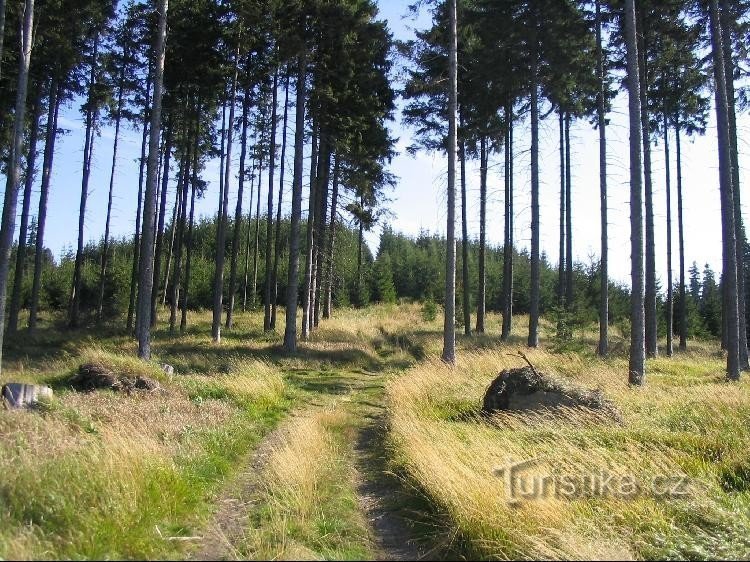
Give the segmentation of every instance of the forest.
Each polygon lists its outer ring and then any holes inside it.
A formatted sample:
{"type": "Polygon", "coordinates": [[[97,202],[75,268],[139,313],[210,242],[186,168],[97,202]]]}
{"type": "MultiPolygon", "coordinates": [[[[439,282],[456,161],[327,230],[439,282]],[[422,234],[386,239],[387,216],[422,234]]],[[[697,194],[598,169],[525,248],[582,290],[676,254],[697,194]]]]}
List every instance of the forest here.
{"type": "Polygon", "coordinates": [[[750,84],[750,3],[745,0],[233,0],[0,0],[0,172],[5,179],[0,246],[0,559],[745,559],[750,557],[750,396],[747,312],[750,308],[750,253],[742,206],[750,84]],[[411,234],[398,228],[405,194],[422,188],[398,176],[404,154],[441,163],[434,193],[443,223],[411,234]],[[714,229],[718,241],[705,262],[688,261],[690,230],[714,229]],[[622,228],[618,215],[627,217],[628,280],[616,279],[610,259],[622,228]],[[701,214],[685,205],[697,189],[720,210],[720,224],[693,222],[701,214]],[[709,138],[717,153],[684,162],[697,138],[709,138]],[[554,248],[543,235],[543,208],[555,207],[554,248]],[[583,169],[596,175],[596,188],[582,193],[583,169]],[[583,196],[598,208],[596,217],[575,208],[583,196]],[[689,178],[694,163],[711,186],[689,178]]]}

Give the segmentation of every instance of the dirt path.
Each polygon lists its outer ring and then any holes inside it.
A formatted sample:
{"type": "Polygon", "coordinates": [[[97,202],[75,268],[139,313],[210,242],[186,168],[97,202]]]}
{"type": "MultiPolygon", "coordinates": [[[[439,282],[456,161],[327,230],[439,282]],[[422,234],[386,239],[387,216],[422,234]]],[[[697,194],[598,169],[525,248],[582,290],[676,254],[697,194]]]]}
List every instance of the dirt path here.
{"type": "Polygon", "coordinates": [[[418,543],[410,520],[397,505],[402,491],[401,483],[387,471],[387,462],[384,449],[385,421],[385,411],[381,408],[370,408],[370,412],[365,412],[365,425],[360,429],[355,445],[355,463],[357,471],[357,494],[361,508],[369,523],[378,560],[427,560],[431,554],[422,544],[418,543]]]}
{"type": "Polygon", "coordinates": [[[247,458],[242,471],[227,487],[217,501],[218,509],[205,530],[198,549],[194,553],[190,559],[201,561],[239,559],[240,557],[235,547],[243,537],[247,529],[260,482],[260,476],[270,454],[274,447],[279,443],[289,419],[287,419],[267,435],[260,444],[247,458]]]}
{"type": "Polygon", "coordinates": [[[263,470],[270,454],[282,441],[287,427],[294,418],[308,415],[336,403],[350,411],[352,420],[350,449],[353,453],[354,474],[352,486],[356,494],[360,510],[369,527],[370,543],[366,546],[377,560],[418,560],[435,559],[435,554],[419,543],[412,524],[403,509],[405,492],[400,481],[388,472],[384,445],[386,412],[383,403],[384,374],[369,374],[339,371],[336,379],[347,386],[347,392],[333,391],[324,384],[305,401],[306,406],[295,411],[274,430],[270,432],[246,460],[242,472],[230,483],[217,501],[218,509],[205,530],[192,559],[197,560],[237,559],[241,557],[237,549],[251,525],[251,518],[258,502],[263,470]],[[347,397],[341,402],[342,395],[347,397]]]}

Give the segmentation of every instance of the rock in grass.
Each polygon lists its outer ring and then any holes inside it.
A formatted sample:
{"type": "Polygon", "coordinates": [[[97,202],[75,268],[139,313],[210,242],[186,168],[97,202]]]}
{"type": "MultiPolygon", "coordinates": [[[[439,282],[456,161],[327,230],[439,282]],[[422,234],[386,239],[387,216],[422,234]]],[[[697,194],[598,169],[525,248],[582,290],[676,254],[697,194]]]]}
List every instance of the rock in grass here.
{"type": "Polygon", "coordinates": [[[83,391],[90,391],[98,389],[109,389],[115,391],[131,393],[134,390],[144,390],[153,391],[159,389],[159,383],[151,378],[141,375],[131,375],[117,374],[107,367],[98,363],[87,363],[80,366],[77,374],[70,379],[70,383],[76,390],[83,391]]]}
{"type": "Polygon", "coordinates": [[[171,376],[175,374],[175,370],[173,366],[165,363],[160,365],[163,371],[166,375],[171,376]]]}
{"type": "Polygon", "coordinates": [[[51,399],[53,395],[52,389],[46,386],[20,383],[8,383],[2,387],[1,395],[4,403],[11,409],[16,409],[33,407],[41,401],[47,401],[51,399]]]}
{"type": "Polygon", "coordinates": [[[491,384],[485,393],[482,410],[486,413],[506,411],[554,410],[560,408],[585,408],[593,410],[617,421],[621,421],[621,415],[615,406],[598,390],[587,390],[561,381],[539,372],[531,366],[522,368],[503,370],[491,384]]]}

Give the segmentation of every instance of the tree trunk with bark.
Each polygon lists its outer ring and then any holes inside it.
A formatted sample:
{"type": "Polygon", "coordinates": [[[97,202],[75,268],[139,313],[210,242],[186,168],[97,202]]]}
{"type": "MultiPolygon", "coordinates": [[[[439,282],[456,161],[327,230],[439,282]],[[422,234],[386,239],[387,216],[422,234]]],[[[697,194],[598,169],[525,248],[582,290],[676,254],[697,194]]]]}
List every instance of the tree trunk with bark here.
{"type": "Polygon", "coordinates": [[[232,143],[233,137],[233,128],[238,76],[240,44],[239,40],[235,53],[234,69],[232,81],[231,92],[229,99],[229,118],[226,136],[226,147],[224,160],[224,169],[220,172],[224,173],[223,189],[218,220],[218,227],[216,249],[216,263],[213,284],[213,307],[212,338],[214,343],[221,343],[221,323],[223,308],[225,249],[229,196],[228,198],[230,179],[232,143]]]}
{"type": "MultiPolygon", "coordinates": [[[[641,121],[643,150],[643,171],[645,183],[644,201],[645,207],[645,297],[644,305],[645,313],[645,339],[647,357],[656,357],[658,353],[658,334],[655,235],[653,197],[653,180],[652,169],[650,123],[648,105],[648,94],[649,74],[646,55],[645,35],[642,30],[638,35],[638,46],[639,64],[641,121]]],[[[645,15],[642,11],[638,11],[638,22],[645,27],[645,15]]]]}
{"type": "Polygon", "coordinates": [[[331,209],[329,225],[329,233],[327,239],[328,247],[326,252],[327,258],[327,271],[325,277],[325,298],[323,310],[323,319],[329,319],[332,314],[332,297],[335,269],[334,253],[335,249],[336,222],[339,190],[339,175],[340,171],[339,162],[339,158],[335,156],[332,189],[331,209]]]}
{"type": "Polygon", "coordinates": [[[45,137],[45,149],[43,162],[39,204],[37,216],[37,228],[31,300],[29,320],[29,328],[32,333],[37,327],[44,253],[44,240],[51,174],[53,164],[55,143],[57,136],[57,125],[60,102],[60,93],[57,78],[53,77],[51,81],[45,137]]]}
{"type": "Polygon", "coordinates": [[[278,69],[274,72],[273,85],[271,120],[271,131],[270,144],[268,189],[266,235],[265,264],[264,316],[264,332],[271,332],[272,267],[273,237],[273,221],[274,189],[276,154],[277,116],[278,92],[278,82],[279,74],[278,69]]]}
{"type": "Polygon", "coordinates": [[[82,289],[85,234],[84,227],[87,202],[95,133],[98,114],[98,108],[94,107],[93,90],[96,83],[96,75],[98,56],[99,37],[94,38],[94,46],[90,66],[88,102],[87,100],[85,123],[85,136],[83,158],[83,165],[78,225],[78,238],[70,300],[69,315],[69,326],[75,328],[79,326],[80,303],[80,294],[82,289]]]}
{"type": "Polygon", "coordinates": [[[598,355],[605,358],[609,351],[608,335],[609,309],[608,240],[608,206],[607,161],[605,89],[606,85],[602,41],[601,0],[596,0],[596,47],[598,84],[597,99],[597,124],[599,131],[600,196],[601,224],[600,292],[599,315],[599,332],[598,355]]]}
{"type": "Polygon", "coordinates": [[[150,118],[149,101],[151,93],[151,86],[152,76],[149,70],[145,91],[144,119],[142,129],[141,153],[139,163],[139,176],[137,202],[136,222],[134,235],[133,258],[131,272],[131,277],[129,303],[126,326],[127,331],[130,332],[134,329],[134,321],[136,314],[136,300],[139,275],[141,222],[142,216],[143,193],[144,183],[144,175],[147,157],[146,158],[147,143],[149,139],[149,130],[150,118]]]}
{"type": "Polygon", "coordinates": [[[682,162],[681,139],[681,125],[679,119],[679,115],[675,115],[675,122],[676,159],[677,173],[677,190],[678,224],[679,266],[680,267],[679,278],[679,286],[680,304],[679,308],[680,328],[680,332],[679,351],[687,351],[687,337],[688,333],[686,299],[686,288],[685,273],[686,269],[685,256],[684,231],[683,200],[682,162]]]}
{"type": "Polygon", "coordinates": [[[664,137],[665,169],[666,209],[667,245],[667,291],[666,314],[666,329],[667,347],[666,352],[668,357],[672,357],[674,352],[673,339],[673,318],[674,306],[673,283],[672,252],[672,205],[671,182],[671,159],[669,141],[669,130],[668,113],[665,106],[663,117],[664,137]]]}
{"type": "Polygon", "coordinates": [[[479,276],[477,306],[477,319],[476,330],[478,334],[485,334],[486,292],[486,218],[487,196],[488,156],[487,138],[483,135],[480,140],[480,237],[479,241],[478,272],[479,276]]]}
{"type": "Polygon", "coordinates": [[[15,220],[18,198],[20,175],[20,161],[24,135],[26,102],[32,44],[32,37],[34,13],[34,0],[26,0],[24,4],[19,63],[19,69],[16,96],[11,154],[9,162],[0,230],[0,374],[2,367],[2,353],[5,331],[5,313],[11,249],[15,227],[15,220]]]}
{"type": "Polygon", "coordinates": [[[442,361],[455,366],[456,361],[455,340],[455,284],[456,262],[455,223],[455,192],[456,170],[457,130],[457,9],[456,0],[449,0],[450,22],[450,34],[449,57],[448,61],[449,69],[448,136],[448,176],[447,199],[448,203],[447,216],[447,242],[444,317],[444,342],[442,356],[442,361]]]}
{"type": "Polygon", "coordinates": [[[7,329],[9,333],[15,333],[18,327],[21,304],[21,292],[26,269],[29,219],[32,190],[35,176],[38,137],[42,108],[42,96],[40,91],[35,102],[30,127],[27,162],[19,236],[16,257],[16,265],[14,273],[14,281],[11,299],[7,329]]]}
{"type": "MultiPolygon", "coordinates": [[[[246,86],[243,97],[242,108],[242,118],[240,144],[241,142],[239,165],[238,190],[233,229],[232,250],[231,257],[228,302],[225,327],[230,330],[233,326],[233,317],[237,286],[237,269],[239,250],[241,245],[242,209],[244,190],[244,177],[247,146],[247,134],[249,115],[251,88],[246,86]]],[[[243,311],[245,305],[243,301],[243,311]]]]}
{"type": "Polygon", "coordinates": [[[645,376],[645,305],[643,255],[643,213],[642,152],[641,104],[638,47],[636,25],[635,0],[626,0],[625,9],[625,33],[627,64],[627,84],[629,101],[630,137],[630,196],[631,218],[631,284],[632,288],[631,305],[631,344],[629,364],[629,383],[633,385],[643,385],[645,376]]]}
{"type": "Polygon", "coordinates": [[[312,283],[312,272],[314,233],[314,218],[316,205],[318,157],[317,128],[313,125],[312,151],[311,155],[310,178],[310,184],[308,204],[308,214],[306,228],[305,269],[305,274],[302,298],[302,332],[301,336],[304,341],[308,338],[310,329],[310,295],[312,283]]]}
{"type": "Polygon", "coordinates": [[[461,184],[460,182],[461,195],[462,245],[462,295],[464,334],[469,337],[472,335],[471,314],[471,294],[469,268],[469,249],[467,199],[466,158],[465,151],[465,142],[461,139],[458,145],[459,157],[461,173],[461,184]]]}
{"type": "Polygon", "coordinates": [[[513,230],[514,216],[513,193],[513,111],[512,104],[508,103],[505,109],[505,118],[506,122],[504,175],[505,201],[504,206],[505,212],[503,271],[503,317],[501,337],[501,341],[507,341],[511,335],[512,329],[513,303],[513,280],[514,270],[513,263],[514,241],[513,230]]]}
{"type": "MultiPolygon", "coordinates": [[[[167,128],[165,135],[161,179],[161,194],[159,203],[158,220],[156,228],[155,261],[154,259],[154,279],[156,286],[156,290],[152,293],[151,314],[151,324],[152,328],[156,326],[157,318],[157,311],[159,299],[159,285],[161,278],[161,268],[164,240],[164,230],[166,215],[166,206],[168,191],[172,145],[173,141],[172,118],[172,114],[169,115],[167,128]]],[[[166,297],[167,286],[165,282],[163,301],[166,297]]],[[[168,279],[168,272],[165,278],[168,279]]]]}
{"type": "Polygon", "coordinates": [[[732,44],[733,34],[736,23],[732,14],[729,0],[721,0],[720,20],[722,28],[722,37],[726,87],[726,94],[728,106],[728,119],[735,215],[737,270],[739,329],[739,342],[740,364],[742,371],[750,371],[750,362],[748,354],[747,322],[746,317],[746,294],[744,268],[744,251],[745,233],[741,208],[740,173],[734,76],[735,66],[732,44]]]}
{"type": "Polygon", "coordinates": [[[272,279],[272,288],[273,292],[270,329],[274,331],[276,327],[278,296],[278,269],[281,250],[281,232],[282,206],[284,187],[284,183],[286,164],[287,130],[289,102],[289,86],[290,74],[288,70],[285,85],[285,95],[281,154],[280,163],[280,171],[279,186],[275,232],[274,237],[274,257],[272,279]]]}
{"type": "Polygon", "coordinates": [[[109,243],[114,186],[119,140],[120,127],[124,102],[124,93],[125,65],[121,65],[118,83],[118,88],[112,161],[110,175],[107,211],[103,244],[99,276],[99,296],[97,310],[97,323],[100,323],[102,319],[107,268],[108,263],[109,243]]]}
{"type": "Polygon", "coordinates": [[[298,58],[296,93],[296,120],[294,170],[291,219],[290,224],[289,260],[286,302],[286,317],[284,341],[284,348],[287,353],[295,353],[297,349],[297,312],[299,280],[299,245],[302,197],[302,187],[306,90],[305,84],[307,59],[304,47],[298,58]]]}
{"type": "Polygon", "coordinates": [[[201,103],[199,102],[196,110],[195,127],[193,143],[193,154],[191,188],[191,199],[187,241],[186,246],[186,262],[181,311],[180,334],[184,334],[187,326],[187,313],[189,302],[189,293],[192,265],[194,220],[196,192],[198,179],[200,129],[199,122],[201,111],[201,103]]]}
{"type": "MultiPolygon", "coordinates": [[[[531,279],[529,332],[527,345],[532,348],[538,347],[539,343],[538,331],[540,306],[540,220],[539,197],[539,107],[538,62],[535,48],[531,65],[531,213],[531,279]]],[[[536,43],[537,37],[532,40],[536,43]]]]}
{"type": "Polygon", "coordinates": [[[572,309],[574,302],[573,256],[572,243],[572,180],[571,163],[570,130],[571,120],[570,113],[566,113],[565,120],[565,133],[566,167],[565,194],[566,200],[565,204],[566,216],[566,275],[565,300],[568,310],[572,309]]]}
{"type": "Polygon", "coordinates": [[[710,18],[712,55],[714,70],[717,128],[719,159],[723,245],[723,263],[722,284],[725,324],[726,330],[727,366],[727,379],[734,381],[739,380],[741,368],[740,361],[739,313],[736,226],[735,221],[736,217],[732,167],[731,146],[729,127],[729,107],[727,96],[721,25],[719,18],[718,0],[710,0],[710,18]]]}
{"type": "Polygon", "coordinates": [[[176,240],[176,247],[172,280],[170,302],[170,313],[169,328],[170,334],[174,334],[176,329],[177,315],[177,311],[180,301],[183,251],[185,238],[185,231],[187,219],[188,179],[190,172],[190,152],[188,149],[182,157],[180,177],[177,188],[181,193],[180,197],[181,201],[177,224],[173,227],[177,229],[176,240]]]}
{"type": "Polygon", "coordinates": [[[566,219],[566,213],[565,209],[566,199],[566,177],[565,173],[566,169],[565,160],[566,156],[565,141],[564,112],[560,108],[559,113],[559,147],[560,169],[560,191],[559,214],[559,254],[558,277],[558,306],[562,309],[567,306],[565,289],[566,285],[566,227],[565,223],[566,219]]]}
{"type": "Polygon", "coordinates": [[[151,320],[150,316],[153,285],[154,232],[156,209],[156,197],[159,142],[162,107],[162,101],[167,25],[168,0],[159,0],[157,5],[158,17],[158,30],[155,45],[156,61],[154,83],[154,90],[149,137],[149,149],[144,200],[139,272],[137,334],[139,344],[138,355],[141,359],[149,360],[151,356],[151,320]]]}

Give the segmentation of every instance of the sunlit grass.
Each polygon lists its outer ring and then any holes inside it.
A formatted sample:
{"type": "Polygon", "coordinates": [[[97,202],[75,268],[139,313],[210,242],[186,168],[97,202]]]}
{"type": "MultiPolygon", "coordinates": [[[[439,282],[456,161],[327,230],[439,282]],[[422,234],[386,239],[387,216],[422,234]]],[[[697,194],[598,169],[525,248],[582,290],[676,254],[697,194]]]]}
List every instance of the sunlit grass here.
{"type": "Polygon", "coordinates": [[[497,415],[491,424],[476,415],[486,386],[503,369],[525,364],[509,348],[461,354],[458,368],[452,369],[435,358],[419,365],[387,387],[396,464],[445,512],[476,556],[495,558],[562,558],[747,557],[749,553],[750,505],[747,452],[750,442],[750,387],[746,381],[736,386],[724,382],[722,359],[703,351],[650,362],[646,388],[635,389],[627,386],[627,365],[624,359],[601,360],[576,354],[559,355],[541,351],[527,353],[536,368],[588,387],[601,389],[622,411],[622,425],[567,410],[562,416],[517,413],[497,415]],[[668,499],[649,493],[626,499],[605,494],[573,498],[545,495],[540,499],[512,503],[505,480],[493,472],[498,468],[529,459],[539,459],[526,475],[589,475],[603,470],[647,484],[661,477],[685,477],[688,484],[686,497],[668,499]]]}

